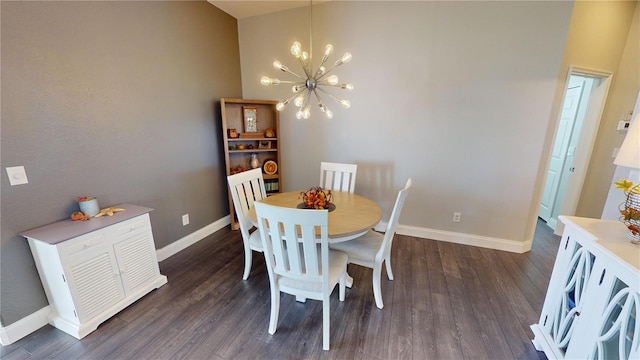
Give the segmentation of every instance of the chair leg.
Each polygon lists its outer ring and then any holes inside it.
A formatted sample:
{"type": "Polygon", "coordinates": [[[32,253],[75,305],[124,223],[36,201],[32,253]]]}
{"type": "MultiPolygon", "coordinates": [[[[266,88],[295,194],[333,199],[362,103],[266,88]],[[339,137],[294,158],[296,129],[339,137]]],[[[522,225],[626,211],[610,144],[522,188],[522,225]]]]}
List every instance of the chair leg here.
{"type": "Polygon", "coordinates": [[[389,254],[385,260],[385,264],[389,280],[394,280],[393,272],[392,272],[390,256],[389,254]]]}
{"type": "Polygon", "coordinates": [[[381,293],[380,283],[381,273],[381,264],[376,264],[373,269],[373,289],[376,306],[380,309],[384,308],[383,307],[383,303],[381,293]]]}
{"type": "Polygon", "coordinates": [[[273,334],[276,332],[279,314],[280,296],[280,290],[276,288],[272,283],[271,288],[271,311],[270,316],[269,331],[268,329],[269,334],[273,334]]]}
{"type": "Polygon", "coordinates": [[[342,303],[344,301],[345,297],[346,277],[347,277],[346,272],[340,277],[339,284],[339,299],[342,303]]]}
{"type": "Polygon", "coordinates": [[[346,287],[351,288],[353,284],[353,279],[347,272],[346,277],[346,284],[345,282],[346,287]]]}
{"type": "Polygon", "coordinates": [[[252,264],[252,251],[246,244],[244,248],[245,250],[245,263],[243,276],[243,280],[247,280],[249,276],[252,264]]]}
{"type": "Polygon", "coordinates": [[[330,303],[329,296],[324,295],[323,298],[323,350],[330,350],[330,303]]]}

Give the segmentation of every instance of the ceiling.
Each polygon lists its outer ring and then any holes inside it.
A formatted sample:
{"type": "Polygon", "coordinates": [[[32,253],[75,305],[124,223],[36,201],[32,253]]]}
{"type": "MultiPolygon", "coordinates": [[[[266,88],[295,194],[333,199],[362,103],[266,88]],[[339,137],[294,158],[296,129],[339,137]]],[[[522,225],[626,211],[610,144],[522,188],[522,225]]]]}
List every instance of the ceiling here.
{"type": "MultiPolygon", "coordinates": [[[[260,0],[206,0],[210,3],[237,19],[239,19],[281,11],[301,7],[308,6],[311,1],[303,0],[286,0],[282,1],[260,0]]],[[[313,3],[323,3],[332,0],[317,0],[313,3]]]]}

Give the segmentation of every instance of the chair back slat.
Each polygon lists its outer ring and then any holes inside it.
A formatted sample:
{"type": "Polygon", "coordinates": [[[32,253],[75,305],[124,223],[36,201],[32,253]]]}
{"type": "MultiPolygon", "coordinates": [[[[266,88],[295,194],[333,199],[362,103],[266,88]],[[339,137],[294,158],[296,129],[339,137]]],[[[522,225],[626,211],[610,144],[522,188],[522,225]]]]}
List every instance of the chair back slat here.
{"type": "Polygon", "coordinates": [[[319,183],[322,188],[332,190],[354,193],[357,170],[357,164],[346,164],[325,162],[321,162],[320,182],[319,183]]]}

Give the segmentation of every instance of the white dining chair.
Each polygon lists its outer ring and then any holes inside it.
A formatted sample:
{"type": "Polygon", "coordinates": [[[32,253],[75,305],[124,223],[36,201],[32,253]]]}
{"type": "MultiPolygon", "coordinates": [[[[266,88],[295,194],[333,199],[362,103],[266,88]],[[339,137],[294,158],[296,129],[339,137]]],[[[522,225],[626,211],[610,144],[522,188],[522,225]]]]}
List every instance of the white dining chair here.
{"type": "Polygon", "coordinates": [[[269,276],[271,295],[271,309],[269,327],[269,334],[274,334],[277,328],[281,292],[304,298],[319,300],[323,302],[323,350],[329,350],[330,318],[330,296],[335,286],[339,283],[339,299],[344,302],[347,264],[347,255],[341,252],[329,249],[328,230],[328,210],[310,210],[280,207],[257,202],[255,208],[269,276]],[[320,232],[319,238],[316,233],[318,228],[320,232]]]}
{"type": "Polygon", "coordinates": [[[233,202],[244,245],[245,259],[245,265],[243,275],[243,280],[247,280],[251,269],[252,261],[252,251],[263,252],[261,238],[258,230],[250,232],[254,226],[248,214],[250,208],[254,206],[255,201],[266,198],[266,194],[264,182],[261,169],[258,168],[228,176],[227,178],[233,202]]]}
{"type": "Polygon", "coordinates": [[[370,230],[360,237],[353,240],[336,243],[331,244],[331,249],[338,250],[348,254],[350,263],[370,268],[373,270],[373,277],[372,282],[375,301],[378,308],[383,309],[383,304],[380,285],[381,271],[383,261],[386,265],[386,269],[389,280],[393,280],[393,275],[391,265],[391,252],[392,244],[401,211],[408,194],[408,191],[412,184],[411,178],[409,178],[404,188],[399,191],[398,195],[384,234],[370,230]]]}
{"type": "Polygon", "coordinates": [[[324,189],[354,193],[357,170],[357,164],[348,164],[325,162],[321,162],[321,169],[319,186],[324,189]]]}

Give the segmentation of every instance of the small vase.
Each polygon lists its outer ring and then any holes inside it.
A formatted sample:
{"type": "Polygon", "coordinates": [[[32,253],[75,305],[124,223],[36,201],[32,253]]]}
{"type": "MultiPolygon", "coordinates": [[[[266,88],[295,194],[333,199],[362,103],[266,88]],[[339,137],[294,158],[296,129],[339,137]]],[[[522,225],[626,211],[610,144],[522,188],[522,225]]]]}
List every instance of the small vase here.
{"type": "Polygon", "coordinates": [[[260,167],[259,158],[258,160],[257,154],[253,153],[255,154],[251,154],[251,158],[250,165],[252,169],[256,169],[256,168],[260,167]]]}
{"type": "Polygon", "coordinates": [[[83,201],[79,201],[80,212],[81,211],[86,215],[93,217],[98,214],[100,210],[99,207],[97,199],[93,198],[93,199],[83,201]]]}

